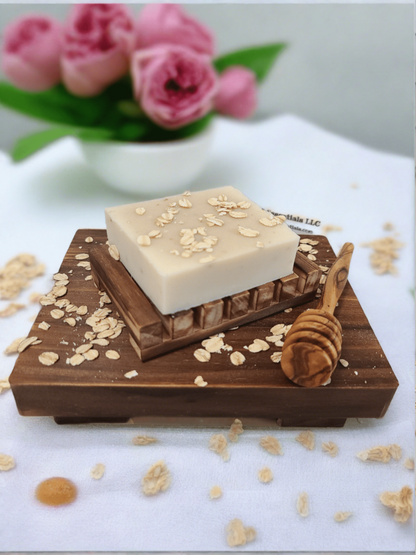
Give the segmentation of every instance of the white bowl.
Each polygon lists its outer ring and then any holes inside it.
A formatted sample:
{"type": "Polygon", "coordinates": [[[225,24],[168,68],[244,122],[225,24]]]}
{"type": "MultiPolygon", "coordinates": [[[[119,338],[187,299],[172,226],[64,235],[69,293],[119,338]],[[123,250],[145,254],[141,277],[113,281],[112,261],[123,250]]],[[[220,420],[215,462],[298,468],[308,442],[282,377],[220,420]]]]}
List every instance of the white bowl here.
{"type": "Polygon", "coordinates": [[[81,142],[82,151],[87,161],[96,174],[112,187],[126,192],[155,197],[182,191],[201,173],[208,159],[213,136],[214,126],[210,125],[206,130],[189,138],[169,142],[153,143],[127,143],[111,141],[105,142],[81,142]]]}

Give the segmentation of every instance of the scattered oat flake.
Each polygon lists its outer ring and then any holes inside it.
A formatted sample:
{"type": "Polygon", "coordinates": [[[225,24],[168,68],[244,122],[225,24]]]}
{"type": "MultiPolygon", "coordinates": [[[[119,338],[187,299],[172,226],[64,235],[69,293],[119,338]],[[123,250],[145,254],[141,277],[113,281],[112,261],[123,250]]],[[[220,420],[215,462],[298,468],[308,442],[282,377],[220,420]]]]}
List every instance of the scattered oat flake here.
{"type": "Polygon", "coordinates": [[[65,314],[66,313],[62,310],[58,309],[53,309],[52,311],[51,309],[50,315],[55,319],[61,319],[65,314]]]}
{"type": "Polygon", "coordinates": [[[105,465],[101,463],[97,463],[91,470],[90,473],[91,477],[96,480],[101,479],[105,472],[105,465]]]}
{"type": "Polygon", "coordinates": [[[210,352],[209,352],[201,348],[194,351],[194,357],[200,362],[207,362],[210,360],[211,356],[210,352]]]}
{"type": "Polygon", "coordinates": [[[264,483],[268,483],[272,481],[273,479],[273,474],[270,468],[266,467],[263,467],[258,473],[258,477],[260,482],[264,483]]]}
{"type": "Polygon", "coordinates": [[[52,352],[44,352],[40,354],[38,358],[41,363],[42,364],[46,366],[51,366],[57,362],[59,358],[59,354],[52,352]]]}
{"type": "Polygon", "coordinates": [[[282,324],[277,324],[270,329],[270,332],[274,335],[279,335],[283,334],[286,327],[285,324],[281,323],[282,324]]]}
{"type": "Polygon", "coordinates": [[[370,263],[375,273],[379,275],[389,273],[394,275],[398,273],[397,268],[393,262],[393,260],[398,259],[399,255],[398,251],[405,246],[405,244],[396,240],[394,237],[385,237],[368,243],[364,243],[359,246],[373,249],[370,255],[370,263]]]}
{"type": "Polygon", "coordinates": [[[282,356],[282,352],[274,352],[270,357],[271,361],[275,363],[280,363],[282,356]]]}
{"type": "Polygon", "coordinates": [[[400,491],[394,492],[384,491],[379,497],[382,504],[394,510],[394,520],[401,523],[407,522],[413,511],[413,493],[412,488],[408,486],[404,486],[400,491]]]}
{"type": "Polygon", "coordinates": [[[171,482],[171,476],[169,471],[165,463],[161,460],[151,466],[142,480],[142,485],[143,491],[145,495],[154,495],[160,492],[163,492],[167,490],[171,482]]]}
{"type": "Polygon", "coordinates": [[[261,339],[254,339],[253,343],[260,346],[262,351],[267,351],[270,347],[270,345],[265,341],[261,339]]]}
{"type": "Polygon", "coordinates": [[[276,438],[272,436],[268,435],[269,436],[263,436],[260,440],[260,446],[262,447],[271,454],[274,455],[283,455],[283,450],[279,440],[276,438]]]}
{"type": "Polygon", "coordinates": [[[356,454],[358,458],[363,461],[374,461],[379,462],[386,463],[390,462],[391,458],[398,460],[401,458],[401,449],[397,444],[393,444],[388,446],[379,445],[363,451],[356,454]]]}
{"type": "Polygon", "coordinates": [[[135,436],[132,440],[133,445],[147,445],[158,442],[156,438],[143,435],[137,435],[139,436],[135,436]]]}
{"type": "Polygon", "coordinates": [[[76,321],[75,318],[65,318],[63,321],[70,326],[73,327],[76,325],[76,321]]]}
{"type": "Polygon", "coordinates": [[[112,257],[113,258],[118,261],[120,260],[120,257],[119,252],[116,246],[114,245],[109,245],[109,253],[112,257]]]}
{"type": "Polygon", "coordinates": [[[38,341],[38,338],[34,336],[30,337],[29,337],[20,342],[20,343],[17,348],[17,351],[21,354],[24,350],[37,341],[38,341]]]}
{"type": "Polygon", "coordinates": [[[321,227],[321,229],[322,233],[325,235],[330,232],[337,231],[342,231],[343,229],[342,227],[335,225],[331,224],[327,224],[321,227]]]}
{"type": "Polygon", "coordinates": [[[5,355],[9,355],[14,354],[18,352],[18,347],[22,342],[25,338],[24,337],[20,337],[20,338],[15,339],[5,350],[3,354],[5,355]]]}
{"type": "Polygon", "coordinates": [[[90,350],[92,348],[92,344],[90,343],[86,344],[81,345],[75,349],[75,352],[78,354],[83,354],[90,350]]]}
{"type": "Polygon", "coordinates": [[[84,281],[89,281],[93,279],[92,275],[89,275],[84,278],[86,280],[84,281]]]}
{"type": "Polygon", "coordinates": [[[349,366],[349,362],[347,360],[343,359],[339,359],[340,364],[344,367],[348,367],[349,366]]]}
{"type": "Polygon", "coordinates": [[[224,345],[224,341],[223,341],[222,337],[217,336],[214,336],[202,342],[202,346],[210,353],[212,353],[219,352],[224,345]]]}
{"type": "Polygon", "coordinates": [[[242,424],[242,421],[239,419],[235,419],[233,423],[231,425],[228,435],[229,439],[233,442],[237,442],[238,440],[239,435],[241,435],[244,431],[242,424]]]}
{"type": "Polygon", "coordinates": [[[85,358],[83,359],[85,359],[89,361],[95,360],[99,356],[99,352],[95,349],[91,349],[81,355],[85,358]]]}
{"type": "Polygon", "coordinates": [[[150,239],[155,238],[161,238],[162,236],[162,234],[160,230],[153,230],[148,233],[148,236],[150,239]]]}
{"type": "Polygon", "coordinates": [[[12,456],[5,454],[0,453],[0,471],[8,471],[14,468],[15,466],[15,462],[12,456]]]}
{"type": "Polygon", "coordinates": [[[253,342],[253,343],[248,346],[247,349],[252,353],[257,353],[262,351],[263,350],[261,346],[261,345],[258,344],[253,342]]]}
{"type": "Polygon", "coordinates": [[[179,206],[183,208],[190,208],[192,207],[192,203],[186,198],[180,198],[178,202],[179,206]]]}
{"type": "Polygon", "coordinates": [[[147,210],[143,207],[139,207],[135,209],[136,214],[141,215],[143,215],[146,211],[147,210]]]}
{"type": "Polygon", "coordinates": [[[220,486],[219,486],[216,485],[211,488],[209,496],[210,496],[210,499],[217,499],[221,497],[222,495],[222,490],[220,486]]]}
{"type": "Polygon", "coordinates": [[[151,240],[149,236],[147,235],[141,235],[137,238],[137,242],[139,246],[150,246],[151,244],[151,240]]]}
{"type": "Polygon", "coordinates": [[[85,360],[84,355],[79,354],[75,354],[67,360],[68,363],[73,366],[77,366],[81,364],[85,360]]]}
{"type": "Polygon", "coordinates": [[[348,519],[354,513],[350,512],[336,512],[334,515],[334,520],[337,522],[342,522],[348,519]]]}
{"type": "Polygon", "coordinates": [[[75,255],[75,259],[78,260],[84,260],[89,258],[89,255],[86,253],[82,253],[75,255]]]}
{"type": "Polygon", "coordinates": [[[405,468],[410,470],[414,470],[414,459],[410,458],[406,458],[404,462],[404,466],[405,468]]]}
{"type": "Polygon", "coordinates": [[[246,359],[244,355],[240,352],[238,351],[234,351],[230,356],[230,360],[233,365],[238,366],[242,365],[245,361],[246,359]]]}
{"type": "Polygon", "coordinates": [[[284,311],[285,313],[289,313],[292,312],[293,309],[291,308],[286,309],[284,311]]]}
{"type": "Polygon", "coordinates": [[[315,446],[315,436],[313,432],[309,430],[305,431],[303,431],[298,434],[295,439],[308,450],[313,450],[315,446]]]}
{"type": "Polygon", "coordinates": [[[309,516],[309,505],[308,494],[305,492],[303,492],[298,495],[296,507],[298,512],[300,516],[305,517],[309,516]]]}
{"type": "Polygon", "coordinates": [[[24,288],[29,287],[32,279],[44,274],[45,268],[44,264],[39,264],[33,255],[23,253],[9,260],[4,267],[0,268],[0,299],[10,300],[16,298],[24,288]]]}
{"type": "Polygon", "coordinates": [[[230,457],[228,450],[228,443],[226,437],[222,434],[214,434],[209,441],[209,449],[214,452],[221,456],[224,461],[228,461],[230,457]]]}
{"type": "Polygon", "coordinates": [[[256,536],[256,530],[252,527],[245,527],[240,519],[234,519],[226,526],[227,538],[227,542],[230,547],[234,547],[244,545],[248,542],[253,541],[256,536]]]}
{"type": "Polygon", "coordinates": [[[207,257],[206,257],[199,259],[199,262],[203,264],[208,263],[214,260],[215,258],[214,256],[210,255],[207,257]]]}
{"type": "Polygon", "coordinates": [[[273,217],[269,218],[264,217],[259,220],[259,222],[263,225],[267,227],[273,227],[277,225],[278,225],[279,222],[274,218],[273,217]]]}
{"type": "Polygon", "coordinates": [[[10,383],[8,379],[1,379],[0,382],[0,394],[4,391],[10,389],[10,383]]]}
{"type": "Polygon", "coordinates": [[[89,236],[85,238],[85,242],[88,243],[92,243],[93,241],[93,237],[89,236]]]}
{"type": "Polygon", "coordinates": [[[113,350],[109,350],[105,352],[105,356],[110,359],[114,360],[118,360],[120,358],[120,354],[117,351],[113,350]]]}
{"type": "Polygon", "coordinates": [[[25,304],[15,303],[11,302],[7,307],[1,311],[0,312],[0,318],[4,318],[12,316],[22,309],[25,308],[25,304]]]}
{"type": "Polygon", "coordinates": [[[338,453],[339,450],[338,447],[334,442],[330,441],[328,442],[323,442],[322,445],[322,450],[327,453],[332,457],[335,457],[338,453]]]}
{"type": "Polygon", "coordinates": [[[203,380],[202,376],[197,376],[194,381],[195,384],[200,387],[205,387],[209,383],[203,380]]]}
{"type": "Polygon", "coordinates": [[[81,305],[76,311],[77,314],[82,316],[88,313],[88,307],[85,305],[81,305]]]}
{"type": "Polygon", "coordinates": [[[230,211],[229,214],[232,218],[238,219],[242,219],[247,217],[248,216],[247,213],[238,211],[230,211]]]}
{"type": "Polygon", "coordinates": [[[68,280],[68,275],[64,273],[57,273],[53,275],[53,278],[55,281],[59,281],[68,280]]]}
{"type": "Polygon", "coordinates": [[[43,295],[40,293],[36,292],[32,292],[29,296],[29,302],[32,303],[38,303],[43,295]]]}
{"type": "Polygon", "coordinates": [[[47,322],[43,321],[40,324],[39,322],[38,328],[43,330],[46,331],[51,327],[47,322]]]}
{"type": "Polygon", "coordinates": [[[402,450],[400,446],[396,444],[392,444],[388,446],[388,448],[389,452],[394,460],[400,460],[402,456],[402,450]]]}
{"type": "Polygon", "coordinates": [[[256,230],[249,229],[242,226],[238,226],[238,232],[245,237],[256,237],[260,235],[260,232],[256,230]]]}

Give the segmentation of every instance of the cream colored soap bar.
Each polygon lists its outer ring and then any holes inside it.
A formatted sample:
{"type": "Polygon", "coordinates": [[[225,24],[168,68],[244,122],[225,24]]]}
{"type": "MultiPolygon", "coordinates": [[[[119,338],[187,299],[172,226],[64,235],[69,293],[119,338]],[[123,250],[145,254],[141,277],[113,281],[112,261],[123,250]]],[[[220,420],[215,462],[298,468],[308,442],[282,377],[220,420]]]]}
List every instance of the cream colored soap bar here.
{"type": "Polygon", "coordinates": [[[177,195],[167,198],[114,207],[106,209],[106,223],[109,243],[116,246],[120,254],[120,260],[145,293],[163,314],[170,314],[261,285],[292,273],[299,237],[284,223],[259,207],[233,186],[177,195]]]}

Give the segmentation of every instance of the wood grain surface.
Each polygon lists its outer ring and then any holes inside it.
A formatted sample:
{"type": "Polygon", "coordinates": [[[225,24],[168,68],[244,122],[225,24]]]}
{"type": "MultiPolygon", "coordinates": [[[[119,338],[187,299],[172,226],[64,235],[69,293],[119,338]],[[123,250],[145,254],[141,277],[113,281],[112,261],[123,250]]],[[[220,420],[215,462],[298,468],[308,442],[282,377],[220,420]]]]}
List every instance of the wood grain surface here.
{"type": "MultiPolygon", "coordinates": [[[[58,271],[69,276],[68,292],[65,297],[77,306],[86,305],[89,312],[77,320],[74,327],[51,317],[50,313],[54,306],[42,306],[29,335],[38,337],[43,343],[31,346],[20,354],[10,377],[11,386],[19,413],[25,416],[53,416],[57,422],[120,422],[133,417],[193,417],[268,418],[281,419],[284,426],[342,426],[348,417],[378,418],[384,415],[398,386],[397,380],[349,283],[346,286],[337,308],[337,316],[343,328],[342,357],[350,363],[346,368],[338,364],[329,386],[314,388],[303,388],[289,381],[279,365],[270,360],[271,353],[282,350],[272,345],[268,351],[252,353],[245,349],[255,338],[264,339],[269,336],[271,327],[278,323],[291,324],[305,308],[315,308],[319,301],[314,299],[288,313],[282,312],[225,332],[224,341],[246,356],[244,364],[235,367],[230,360],[230,352],[213,353],[208,363],[198,362],[193,353],[202,344],[196,343],[144,363],[139,359],[130,343],[127,328],[107,346],[94,345],[99,354],[98,359],[75,366],[65,363],[79,345],[86,343],[85,332],[92,330],[85,322],[100,306],[100,296],[92,280],[84,280],[91,274],[86,268],[78,265],[77,254],[89,252],[90,247],[106,243],[106,230],[84,229],[77,232],[58,271]],[[43,366],[37,356],[46,351],[59,353],[59,359],[53,366],[43,366]],[[104,355],[109,348],[121,354],[119,360],[111,360],[104,355]],[[199,374],[209,384],[205,387],[198,387],[193,382],[199,374]],[[37,328],[42,320],[52,325],[47,331],[37,328]],[[129,379],[124,374],[134,370],[138,375],[129,379]],[[95,240],[90,245],[84,241],[89,235],[95,240]]],[[[317,263],[328,266],[336,259],[326,237],[313,236],[318,242],[317,263]]],[[[114,311],[109,315],[117,317],[116,308],[111,304],[104,304],[114,311]]]]}
{"type": "Polygon", "coordinates": [[[339,321],[334,315],[334,311],[343,292],[348,279],[349,269],[354,248],[353,243],[345,243],[341,249],[327,276],[322,295],[315,310],[305,312],[297,318],[284,342],[281,363],[282,369],[287,377],[297,384],[306,387],[317,387],[329,384],[341,354],[342,328],[339,321]]]}

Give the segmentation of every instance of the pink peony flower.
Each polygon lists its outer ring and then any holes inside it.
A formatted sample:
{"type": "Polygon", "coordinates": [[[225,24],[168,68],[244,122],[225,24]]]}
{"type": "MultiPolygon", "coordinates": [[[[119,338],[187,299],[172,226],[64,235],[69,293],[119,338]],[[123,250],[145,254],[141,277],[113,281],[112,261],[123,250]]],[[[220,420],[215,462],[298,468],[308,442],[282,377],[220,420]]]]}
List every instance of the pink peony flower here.
{"type": "Polygon", "coordinates": [[[103,91],[106,87],[120,78],[128,72],[130,55],[134,45],[134,23],[132,15],[123,4],[79,4],[74,6],[65,29],[64,52],[62,59],[62,71],[64,83],[69,91],[78,96],[94,96],[103,91]]]}
{"type": "Polygon", "coordinates": [[[199,54],[185,47],[169,45],[161,45],[153,48],[136,51],[132,59],[132,73],[135,99],[140,103],[143,110],[152,120],[162,127],[170,129],[178,128],[199,119],[211,110],[213,106],[213,99],[217,91],[217,76],[208,56],[199,54]]]}
{"type": "Polygon", "coordinates": [[[232,66],[224,71],[220,76],[219,90],[214,101],[215,109],[219,112],[223,114],[242,119],[251,116],[255,111],[257,104],[257,99],[256,76],[252,71],[240,66],[232,66]]]}
{"type": "Polygon", "coordinates": [[[200,53],[206,54],[212,57],[214,53],[214,39],[213,35],[209,29],[190,16],[186,14],[180,6],[173,4],[148,4],[141,10],[137,24],[137,48],[144,48],[160,44],[174,44],[186,46],[200,53]]]}
{"type": "Polygon", "coordinates": [[[49,17],[36,15],[29,15],[20,18],[5,28],[4,36],[2,69],[11,82],[20,88],[31,91],[40,91],[48,89],[60,82],[60,64],[61,42],[60,37],[62,28],[59,22],[49,17]]]}

